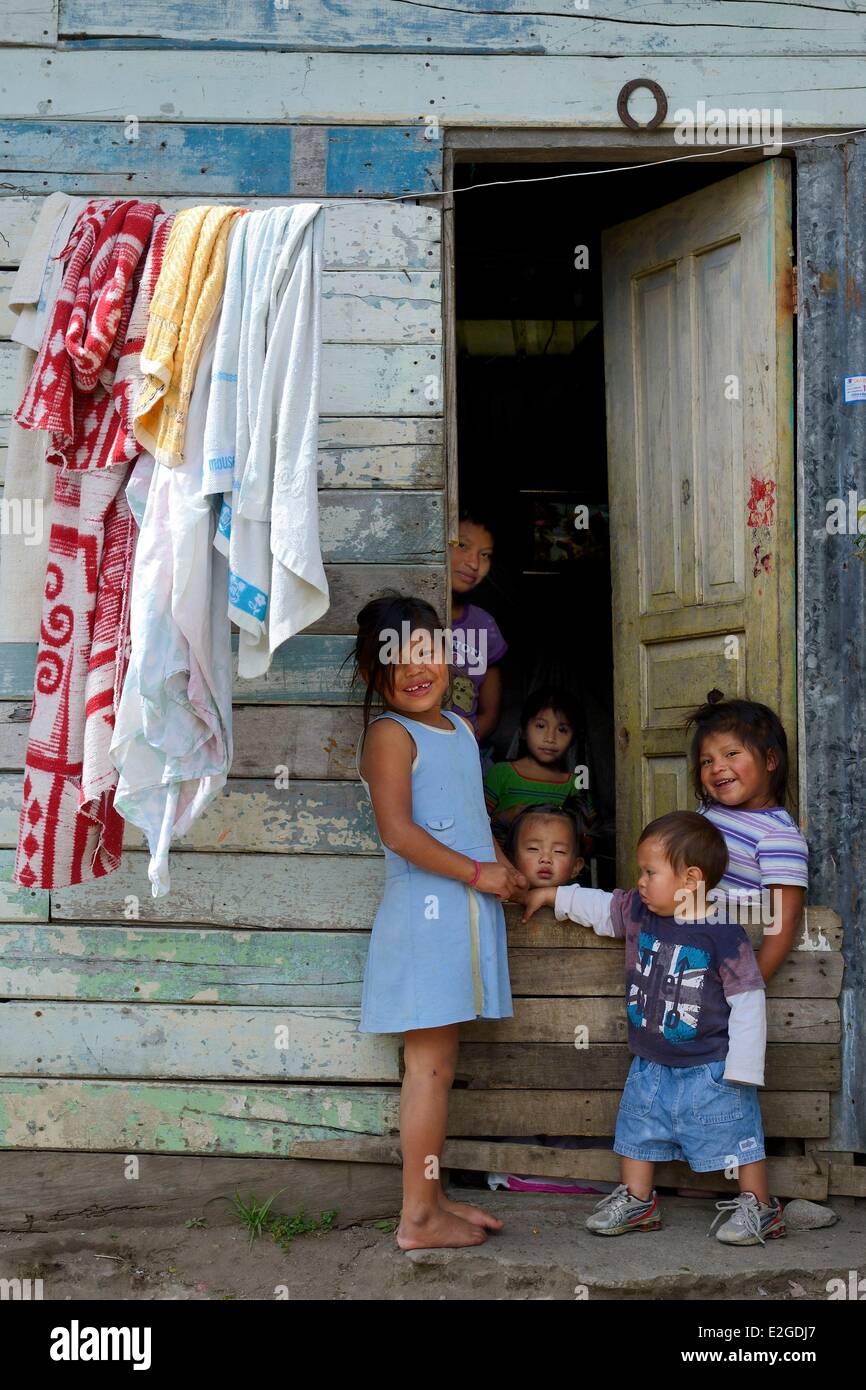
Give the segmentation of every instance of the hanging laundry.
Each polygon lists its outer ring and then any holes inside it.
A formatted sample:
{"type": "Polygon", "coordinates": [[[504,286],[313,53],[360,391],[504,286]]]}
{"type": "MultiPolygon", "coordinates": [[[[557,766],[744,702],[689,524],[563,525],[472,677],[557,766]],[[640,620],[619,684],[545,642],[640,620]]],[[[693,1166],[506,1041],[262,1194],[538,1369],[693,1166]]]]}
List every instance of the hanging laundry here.
{"type": "Polygon", "coordinates": [[[141,363],[144,380],[134,411],[134,427],[138,441],[162,464],[175,468],[182,462],[189,403],[202,344],[224,288],[227,235],[235,220],[247,213],[244,207],[203,205],[180,211],[173,222],[165,251],[161,273],[152,299],[141,363]]]}
{"type": "Polygon", "coordinates": [[[229,617],[239,626],[238,675],[248,679],[267,672],[276,647],[323,615],[330,604],[318,533],[317,443],[320,360],[320,309],[323,218],[318,204],[310,203],[249,213],[231,243],[205,432],[206,489],[224,494],[215,544],[229,559],[229,617]]]}
{"type": "MultiPolygon", "coordinates": [[[[0,556],[0,642],[37,642],[39,635],[55,473],[46,458],[47,437],[43,432],[24,429],[13,418],[9,426],[4,495],[7,515],[16,519],[16,524],[5,531],[0,556]]],[[[47,324],[51,317],[63,277],[62,249],[67,242],[76,219],[88,204],[85,198],[73,198],[58,192],[46,197],[10,289],[8,311],[14,316],[9,338],[19,346],[13,383],[13,399],[20,402],[26,391],[47,324]]]]}
{"type": "Polygon", "coordinates": [[[71,469],[94,469],[130,461],[140,451],[127,419],[116,411],[110,394],[138,286],[136,270],[140,271],[156,214],[161,211],[155,203],[114,200],[90,203],[77,221],[63,254],[71,259],[24,398],[15,415],[24,428],[47,430],[53,434],[47,462],[71,469]]]}
{"type": "Polygon", "coordinates": [[[120,863],[123,823],[113,804],[116,772],[108,752],[126,659],[127,594],[136,531],[124,493],[129,460],[137,450],[122,384],[114,398],[115,373],[125,341],[157,205],[115,200],[89,203],[77,221],[65,251],[71,253],[60,293],[17,418],[25,427],[52,432],[49,460],[62,466],[57,469],[41,625],[14,879],[25,886],[52,888],[82,882],[111,872],[120,863]]]}
{"type": "Polygon", "coordinates": [[[202,348],[190,405],[183,464],[171,469],[160,467],[147,452],[137,460],[126,494],[140,530],[132,589],[130,665],[121,695],[111,753],[120,774],[114,804],[127,819],[144,830],[150,851],[149,876],[154,897],[170,890],[169,849],[172,840],[184,834],[226,782],[232,755],[232,663],[230,629],[226,605],[228,562],[212,545],[216,527],[218,498],[203,493],[203,431],[217,327],[214,318],[202,348]]]}

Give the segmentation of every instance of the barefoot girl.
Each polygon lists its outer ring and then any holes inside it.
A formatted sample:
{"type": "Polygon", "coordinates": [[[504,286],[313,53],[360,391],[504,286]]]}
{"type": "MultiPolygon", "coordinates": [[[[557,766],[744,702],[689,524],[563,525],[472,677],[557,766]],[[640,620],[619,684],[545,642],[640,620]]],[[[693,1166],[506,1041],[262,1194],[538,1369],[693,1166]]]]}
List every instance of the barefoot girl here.
{"type": "Polygon", "coordinates": [[[808,879],[808,849],[806,840],[784,806],[787,794],[788,766],[787,736],[778,715],[765,705],[739,698],[706,703],[689,715],[688,724],[694,730],[691,751],[692,774],[700,811],[716,825],[726,840],[730,864],[718,887],[730,893],[769,893],[775,916],[771,930],[765,932],[756,958],[764,980],[769,980],[791,951],[801,916],[808,879]]]}
{"type": "Polygon", "coordinates": [[[360,1032],[405,1034],[400,1126],[403,1157],[403,1208],[396,1240],[402,1249],[478,1245],[503,1223],[477,1207],[448,1200],[437,1175],[447,1129],[448,1097],[456,1066],[459,1024],[475,1019],[513,1016],[501,901],[526,884],[494,844],[485,808],[478,748],[470,725],[459,715],[442,709],[450,676],[441,624],[434,610],[424,601],[394,595],[370,601],[359,614],[355,655],[356,673],[366,686],[360,774],[369,794],[385,855],[385,891],[374,922],[363,986],[360,1032]],[[370,720],[374,700],[384,712],[370,720]]]}

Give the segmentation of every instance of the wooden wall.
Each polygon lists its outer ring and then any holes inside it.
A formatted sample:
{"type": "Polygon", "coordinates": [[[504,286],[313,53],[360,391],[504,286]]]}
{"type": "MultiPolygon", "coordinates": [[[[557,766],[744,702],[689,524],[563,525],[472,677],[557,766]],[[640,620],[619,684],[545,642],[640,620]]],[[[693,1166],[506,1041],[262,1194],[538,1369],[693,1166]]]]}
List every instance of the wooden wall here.
{"type": "MultiPolygon", "coordinates": [[[[371,816],[351,767],[358,715],[342,669],[358,606],[386,583],[445,602],[445,527],[440,201],[371,201],[442,188],[443,131],[450,127],[618,128],[616,99],[623,82],[646,75],[665,86],[671,115],[682,104],[782,107],[787,127],[857,125],[862,116],[858,80],[862,17],[823,0],[808,6],[674,0],[661,8],[628,0],[578,11],[571,0],[467,0],[459,9],[389,0],[189,3],[36,0],[4,17],[0,43],[0,332],[9,333],[2,302],[43,195],[51,190],[155,196],[167,206],[229,198],[252,206],[288,197],[325,198],[324,345],[320,477],[323,545],[333,600],[327,617],[282,649],[267,677],[235,687],[236,754],[229,787],[172,857],[172,895],[151,899],[140,835],[128,832],[123,870],[95,884],[46,894],[10,883],[35,649],[8,643],[0,655],[0,1148],[395,1160],[400,1056],[395,1041],[356,1034],[363,963],[382,871],[371,816]],[[275,787],[276,768],[290,767],[289,788],[275,787]]],[[[501,1143],[503,1136],[611,1133],[626,1061],[620,949],[547,919],[511,932],[515,1019],[467,1028],[446,1159],[456,1165],[613,1178],[616,1164],[606,1149],[577,1154],[501,1143]],[[575,1051],[575,1027],[589,1028],[590,1049],[575,1051]]],[[[838,1075],[839,919],[819,911],[771,989],[766,1129],[794,1151],[773,1159],[773,1190],[819,1197],[828,1193],[828,1166],[815,1154],[829,1133],[829,1096],[838,1075]]],[[[11,409],[12,349],[0,341],[0,430],[11,409]]]]}

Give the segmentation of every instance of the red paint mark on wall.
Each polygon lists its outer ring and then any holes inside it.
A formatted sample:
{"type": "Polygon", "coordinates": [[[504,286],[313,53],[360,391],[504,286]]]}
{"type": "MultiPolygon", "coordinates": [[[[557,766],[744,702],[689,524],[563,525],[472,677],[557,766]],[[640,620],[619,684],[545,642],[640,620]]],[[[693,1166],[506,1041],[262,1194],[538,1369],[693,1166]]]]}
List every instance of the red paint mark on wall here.
{"type": "Polygon", "coordinates": [[[747,524],[754,531],[753,560],[753,577],[771,573],[772,559],[772,552],[770,548],[770,529],[774,523],[774,512],[776,483],[772,478],[762,479],[752,475],[751,480],[751,490],[747,505],[748,509],[747,524]]]}
{"type": "Polygon", "coordinates": [[[774,479],[760,479],[752,475],[751,480],[751,492],[748,501],[748,524],[750,528],[769,527],[774,524],[774,509],[776,484],[774,479]]]}

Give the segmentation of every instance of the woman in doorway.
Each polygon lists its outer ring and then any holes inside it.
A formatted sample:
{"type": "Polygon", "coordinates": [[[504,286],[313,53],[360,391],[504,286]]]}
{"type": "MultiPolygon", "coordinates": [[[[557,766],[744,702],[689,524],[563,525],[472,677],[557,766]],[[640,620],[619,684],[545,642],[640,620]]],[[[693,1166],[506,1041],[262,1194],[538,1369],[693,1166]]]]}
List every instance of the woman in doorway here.
{"type": "Polygon", "coordinates": [[[501,676],[498,665],[508,648],[493,616],[486,609],[466,600],[489,574],[493,557],[494,535],[488,519],[478,508],[460,512],[458,540],[451,542],[450,564],[452,597],[451,620],[454,653],[451,692],[446,706],[470,721],[479,744],[483,744],[495,731],[499,719],[501,699],[501,676]]]}

